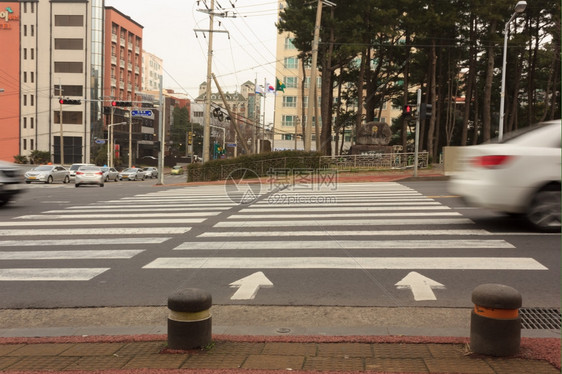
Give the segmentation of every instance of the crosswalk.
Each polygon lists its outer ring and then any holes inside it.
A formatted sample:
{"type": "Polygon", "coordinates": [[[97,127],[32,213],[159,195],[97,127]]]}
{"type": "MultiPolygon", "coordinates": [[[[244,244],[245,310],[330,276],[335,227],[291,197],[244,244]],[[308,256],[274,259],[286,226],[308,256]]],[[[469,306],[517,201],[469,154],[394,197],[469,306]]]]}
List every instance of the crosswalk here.
{"type": "Polygon", "coordinates": [[[515,254],[515,246],[502,239],[489,238],[494,235],[485,230],[474,228],[474,222],[431,198],[398,183],[382,183],[340,184],[336,190],[303,191],[296,188],[279,191],[280,196],[269,196],[228,216],[192,241],[182,243],[174,248],[178,256],[157,258],[143,267],[147,269],[423,269],[498,270],[548,270],[545,266],[532,258],[506,257],[481,257],[491,248],[515,254]],[[386,257],[379,251],[409,250],[410,257],[386,257]],[[443,257],[423,257],[423,250],[442,250],[443,257]],[[268,257],[269,252],[284,250],[285,257],[268,257]],[[248,257],[235,257],[228,255],[234,251],[243,251],[248,257]],[[335,250],[339,250],[341,256],[335,257],[321,254],[335,250]],[[421,252],[421,256],[411,256],[412,251],[421,252]],[[212,257],[204,256],[205,251],[212,251],[212,257]],[[475,256],[458,256],[463,253],[477,254],[475,256]],[[469,248],[471,252],[459,252],[469,248]],[[315,257],[309,256],[314,251],[315,257]]]}
{"type": "Polygon", "coordinates": [[[0,281],[88,281],[110,270],[115,261],[129,260],[157,245],[164,243],[174,236],[188,233],[194,226],[231,208],[236,205],[225,195],[223,186],[202,188],[182,188],[165,190],[118,199],[98,202],[93,204],[72,206],[65,209],[55,209],[32,215],[22,215],[0,224],[0,281]],[[69,267],[81,260],[89,260],[104,261],[105,267],[69,267]],[[19,264],[26,263],[25,267],[10,268],[6,266],[15,261],[19,264]],[[44,267],[46,263],[56,263],[58,267],[44,267]],[[38,260],[49,260],[41,265],[38,260]]]}
{"type": "Polygon", "coordinates": [[[173,256],[153,255],[138,271],[181,269],[383,269],[504,270],[544,271],[549,269],[533,258],[517,256],[514,245],[485,230],[476,227],[473,221],[435,200],[399,183],[340,183],[336,189],[305,190],[290,188],[263,195],[252,204],[240,205],[230,199],[224,186],[180,187],[61,209],[48,210],[39,214],[23,215],[2,223],[0,231],[0,281],[88,281],[110,270],[116,261],[129,260],[180,235],[189,234],[186,240],[172,248],[173,256]],[[97,266],[72,268],[73,261],[95,259],[97,266]],[[39,266],[38,260],[52,260],[56,267],[39,266]],[[489,250],[497,250],[508,257],[488,257],[489,250]],[[439,251],[442,255],[428,257],[426,250],[439,251]],[[24,266],[10,268],[11,263],[24,266]],[[401,250],[400,255],[388,253],[401,250]],[[190,232],[197,227],[196,235],[190,232]]]}

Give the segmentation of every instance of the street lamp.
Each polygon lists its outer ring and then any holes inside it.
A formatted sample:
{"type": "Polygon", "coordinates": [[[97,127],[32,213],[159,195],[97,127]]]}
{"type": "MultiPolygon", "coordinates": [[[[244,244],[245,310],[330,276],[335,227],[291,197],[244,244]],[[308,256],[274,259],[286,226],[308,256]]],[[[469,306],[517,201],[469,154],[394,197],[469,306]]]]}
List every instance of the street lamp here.
{"type": "Polygon", "coordinates": [[[505,83],[506,69],[507,47],[508,29],[511,22],[518,14],[523,12],[527,5],[527,1],[521,0],[523,1],[518,1],[515,7],[514,12],[506,23],[504,31],[504,45],[503,54],[502,75],[501,88],[500,105],[499,122],[499,126],[498,141],[501,141],[503,137],[504,117],[505,93],[505,83]]]}

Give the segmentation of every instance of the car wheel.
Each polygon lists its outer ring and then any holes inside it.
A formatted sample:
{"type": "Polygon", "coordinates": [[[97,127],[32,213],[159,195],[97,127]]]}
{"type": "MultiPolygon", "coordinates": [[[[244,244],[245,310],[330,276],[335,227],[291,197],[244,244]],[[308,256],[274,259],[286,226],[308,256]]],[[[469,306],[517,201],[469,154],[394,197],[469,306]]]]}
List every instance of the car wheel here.
{"type": "Polygon", "coordinates": [[[560,212],[561,195],[560,186],[551,186],[539,191],[533,198],[526,214],[527,221],[535,228],[543,232],[560,232],[561,226],[561,210],[560,212]]]}
{"type": "Polygon", "coordinates": [[[103,181],[108,182],[109,182],[109,176],[106,176],[105,180],[103,181]]]}
{"type": "Polygon", "coordinates": [[[46,181],[47,184],[49,184],[53,183],[53,177],[51,176],[50,175],[46,181]]]}
{"type": "Polygon", "coordinates": [[[119,178],[117,177],[115,177],[114,182],[118,182],[119,180],[119,178]]]}
{"type": "Polygon", "coordinates": [[[30,181],[25,181],[26,184],[30,184],[32,182],[30,181]]]}
{"type": "Polygon", "coordinates": [[[103,187],[104,187],[104,184],[102,183],[98,186],[103,187]]]}
{"type": "Polygon", "coordinates": [[[64,180],[63,181],[64,184],[66,184],[70,182],[70,180],[69,176],[65,176],[64,180]]]}
{"type": "Polygon", "coordinates": [[[79,184],[75,184],[76,189],[78,186],[79,188],[79,184]]]}

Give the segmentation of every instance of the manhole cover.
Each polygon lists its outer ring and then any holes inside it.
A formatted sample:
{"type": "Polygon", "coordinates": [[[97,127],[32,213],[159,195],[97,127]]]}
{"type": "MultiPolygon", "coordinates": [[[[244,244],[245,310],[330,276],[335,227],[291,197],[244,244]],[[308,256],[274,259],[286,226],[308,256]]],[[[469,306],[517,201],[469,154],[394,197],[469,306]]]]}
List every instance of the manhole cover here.
{"type": "Polygon", "coordinates": [[[561,330],[561,317],[560,310],[555,308],[520,308],[519,311],[521,318],[522,329],[540,329],[561,330]]]}

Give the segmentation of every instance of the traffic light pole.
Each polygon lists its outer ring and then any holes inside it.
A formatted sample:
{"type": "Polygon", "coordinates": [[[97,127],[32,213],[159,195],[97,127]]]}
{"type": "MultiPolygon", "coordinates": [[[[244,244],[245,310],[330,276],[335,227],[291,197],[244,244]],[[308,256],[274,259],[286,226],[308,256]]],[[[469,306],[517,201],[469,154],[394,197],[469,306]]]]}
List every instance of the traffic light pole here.
{"type": "Polygon", "coordinates": [[[63,85],[59,84],[59,99],[60,109],[59,113],[60,127],[60,164],[64,166],[64,145],[63,124],[63,114],[62,93],[62,86],[63,85]]]}
{"type": "MultiPolygon", "coordinates": [[[[414,177],[418,177],[418,154],[419,142],[420,120],[420,115],[418,115],[416,117],[415,142],[414,159],[414,177]]],[[[421,108],[421,89],[417,89],[417,102],[416,106],[418,114],[421,113],[420,106],[421,108]]]]}

